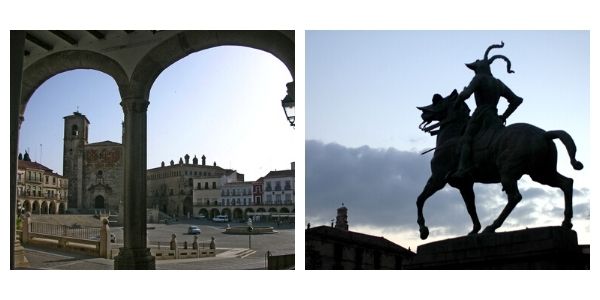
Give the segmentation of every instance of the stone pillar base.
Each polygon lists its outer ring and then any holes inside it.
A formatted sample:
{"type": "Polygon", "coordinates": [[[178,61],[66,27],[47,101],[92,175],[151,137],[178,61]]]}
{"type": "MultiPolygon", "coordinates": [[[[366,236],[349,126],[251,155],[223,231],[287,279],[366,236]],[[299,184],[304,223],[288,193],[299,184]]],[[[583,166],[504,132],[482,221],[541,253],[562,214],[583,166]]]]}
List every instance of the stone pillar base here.
{"type": "Polygon", "coordinates": [[[404,268],[409,269],[534,269],[589,269],[589,256],[578,243],[576,232],[559,227],[542,227],[515,231],[462,237],[434,242],[422,245],[417,248],[417,254],[411,259],[405,263],[404,268]]]}
{"type": "Polygon", "coordinates": [[[149,248],[132,249],[128,248],[120,248],[119,254],[114,259],[114,270],[155,270],[155,257],[151,255],[149,248]]]}
{"type": "Polygon", "coordinates": [[[29,268],[30,266],[28,260],[25,255],[25,251],[23,247],[21,246],[20,241],[16,240],[14,244],[14,254],[15,268],[29,268]]]}

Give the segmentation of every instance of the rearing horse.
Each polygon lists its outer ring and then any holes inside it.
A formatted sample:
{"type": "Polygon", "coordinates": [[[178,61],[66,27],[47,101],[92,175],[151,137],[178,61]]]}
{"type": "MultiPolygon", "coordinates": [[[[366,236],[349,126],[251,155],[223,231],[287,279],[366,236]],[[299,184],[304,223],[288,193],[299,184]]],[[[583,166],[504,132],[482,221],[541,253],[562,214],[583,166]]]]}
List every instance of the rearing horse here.
{"type": "Polygon", "coordinates": [[[547,131],[526,123],[518,123],[504,127],[500,119],[485,125],[481,132],[476,135],[473,151],[474,167],[471,171],[472,178],[456,179],[448,175],[458,168],[459,141],[468,120],[470,110],[464,102],[456,104],[458,94],[455,89],[450,95],[444,98],[438,94],[434,95],[431,105],[419,107],[423,121],[419,127],[423,131],[437,136],[436,147],[431,163],[432,174],[423,190],[417,199],[418,221],[421,239],[426,239],[429,234],[423,214],[423,205],[428,198],[448,184],[459,189],[473,223],[473,228],[469,235],[477,234],[481,228],[476,209],[473,188],[474,182],[487,183],[501,183],[509,201],[495,221],[484,229],[483,233],[491,233],[498,229],[522,198],[516,182],[526,173],[536,182],[563,190],[565,203],[563,228],[571,229],[573,180],[557,172],[557,150],[553,140],[557,138],[566,146],[572,167],[576,170],[582,170],[583,164],[575,159],[576,148],[575,143],[567,132],[561,130],[547,131]],[[429,126],[434,120],[438,123],[429,126]]]}

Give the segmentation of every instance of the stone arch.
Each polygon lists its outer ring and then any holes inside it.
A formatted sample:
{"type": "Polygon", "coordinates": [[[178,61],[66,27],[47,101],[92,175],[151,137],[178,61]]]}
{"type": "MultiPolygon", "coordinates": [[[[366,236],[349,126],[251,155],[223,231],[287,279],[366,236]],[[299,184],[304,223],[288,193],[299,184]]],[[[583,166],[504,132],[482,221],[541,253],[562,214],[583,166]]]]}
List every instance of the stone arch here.
{"type": "Polygon", "coordinates": [[[251,208],[246,208],[244,212],[244,216],[246,219],[250,216],[248,216],[249,213],[253,213],[255,211],[251,208]]]}
{"type": "Polygon", "coordinates": [[[161,72],[177,61],[192,53],[219,46],[242,46],[264,51],[270,53],[282,62],[287,67],[293,79],[295,76],[294,62],[295,58],[295,44],[292,35],[295,33],[287,33],[279,31],[244,31],[229,30],[225,31],[183,31],[162,42],[147,53],[144,57],[137,65],[131,78],[131,83],[135,88],[135,92],[140,92],[144,99],[148,99],[151,88],[154,82],[161,72]]]}
{"type": "Polygon", "coordinates": [[[265,209],[261,207],[262,208],[258,208],[256,212],[266,212],[266,210],[265,209]]]}
{"type": "Polygon", "coordinates": [[[235,208],[233,211],[233,219],[242,219],[244,218],[244,214],[241,208],[235,208]]]}
{"type": "Polygon", "coordinates": [[[56,202],[52,201],[51,203],[50,201],[49,209],[49,213],[52,214],[56,214],[57,211],[56,202]]]}
{"type": "Polygon", "coordinates": [[[210,215],[209,217],[211,218],[211,219],[215,217],[220,214],[219,210],[215,208],[213,208],[212,210],[211,208],[210,215]]]}
{"type": "Polygon", "coordinates": [[[205,217],[209,217],[209,213],[207,209],[203,208],[201,209],[200,209],[198,213],[200,214],[198,215],[204,215],[205,217]]]}
{"type": "Polygon", "coordinates": [[[40,203],[37,201],[33,201],[32,206],[32,213],[36,213],[39,214],[40,212],[40,203]]]}
{"type": "Polygon", "coordinates": [[[47,201],[43,201],[41,205],[41,213],[44,214],[48,214],[49,210],[48,203],[47,201]]]}
{"type": "Polygon", "coordinates": [[[60,214],[64,214],[66,211],[66,207],[65,203],[60,203],[58,207],[58,213],[60,214]]]}
{"type": "Polygon", "coordinates": [[[111,58],[102,54],[93,51],[85,50],[67,50],[54,53],[43,58],[35,62],[29,66],[23,71],[22,82],[21,105],[19,109],[20,116],[23,116],[28,102],[33,93],[47,80],[55,75],[68,71],[78,69],[93,69],[104,73],[112,77],[118,86],[122,94],[129,81],[126,73],[120,64],[111,58]]]}
{"type": "Polygon", "coordinates": [[[273,213],[277,213],[277,209],[272,207],[270,208],[269,208],[268,212],[273,213]]]}
{"type": "Polygon", "coordinates": [[[30,200],[26,200],[25,202],[24,200],[24,207],[26,212],[31,212],[32,210],[32,204],[30,200]]]}
{"type": "Polygon", "coordinates": [[[289,213],[289,209],[285,207],[282,207],[279,212],[282,213],[289,213]]]}
{"type": "Polygon", "coordinates": [[[223,210],[222,208],[221,215],[227,215],[230,220],[231,220],[232,214],[230,209],[228,208],[224,208],[223,210]]]}

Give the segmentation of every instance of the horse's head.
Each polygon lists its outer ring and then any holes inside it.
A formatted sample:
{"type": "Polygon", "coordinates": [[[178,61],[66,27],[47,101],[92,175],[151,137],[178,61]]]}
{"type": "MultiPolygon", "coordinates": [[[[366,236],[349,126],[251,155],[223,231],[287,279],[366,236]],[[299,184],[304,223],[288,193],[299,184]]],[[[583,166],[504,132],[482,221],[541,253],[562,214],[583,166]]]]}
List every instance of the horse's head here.
{"type": "Polygon", "coordinates": [[[431,105],[420,107],[416,107],[422,112],[421,117],[423,121],[419,126],[421,130],[428,132],[438,127],[451,116],[455,116],[459,115],[458,113],[462,111],[464,115],[465,109],[467,117],[469,112],[468,106],[464,102],[456,106],[456,101],[458,94],[456,88],[450,95],[443,97],[438,94],[434,94],[431,105]],[[428,125],[436,120],[439,123],[429,126],[428,125]]]}

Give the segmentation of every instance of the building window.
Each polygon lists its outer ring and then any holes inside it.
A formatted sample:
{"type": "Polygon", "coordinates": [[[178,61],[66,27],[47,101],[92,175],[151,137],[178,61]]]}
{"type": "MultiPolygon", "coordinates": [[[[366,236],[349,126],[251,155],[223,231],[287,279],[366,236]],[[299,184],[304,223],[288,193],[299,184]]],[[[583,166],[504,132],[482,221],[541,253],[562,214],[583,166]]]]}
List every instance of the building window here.
{"type": "Polygon", "coordinates": [[[189,186],[193,186],[193,179],[191,178],[188,179],[188,184],[189,186]]]}
{"type": "Polygon", "coordinates": [[[73,125],[71,129],[73,137],[74,136],[78,136],[79,134],[78,126],[77,125],[73,125]]]}
{"type": "Polygon", "coordinates": [[[285,190],[291,190],[291,181],[287,180],[285,182],[285,190]]]}
{"type": "Polygon", "coordinates": [[[266,187],[266,191],[271,191],[272,190],[271,183],[272,182],[267,182],[266,187]]]}
{"type": "Polygon", "coordinates": [[[277,204],[281,204],[281,196],[282,195],[278,194],[276,196],[276,201],[275,203],[277,204]]]}
{"type": "Polygon", "coordinates": [[[272,204],[272,195],[267,195],[267,196],[266,200],[267,204],[272,204]]]}
{"type": "Polygon", "coordinates": [[[200,190],[201,188],[201,184],[199,181],[197,184],[197,189],[200,190]]]}
{"type": "Polygon", "coordinates": [[[285,194],[285,199],[286,203],[290,203],[291,201],[291,194],[285,194]]]}
{"type": "Polygon", "coordinates": [[[277,191],[281,191],[281,185],[280,181],[276,181],[276,182],[275,190],[277,191]]]}
{"type": "Polygon", "coordinates": [[[170,195],[173,195],[174,193],[173,189],[170,189],[170,195]]]}
{"type": "Polygon", "coordinates": [[[213,189],[217,189],[216,182],[212,182],[212,187],[213,189]]]}
{"type": "Polygon", "coordinates": [[[205,189],[209,189],[209,183],[207,182],[205,182],[205,189]]]}
{"type": "Polygon", "coordinates": [[[49,182],[49,177],[47,176],[45,176],[45,183],[48,184],[49,182]]]}

